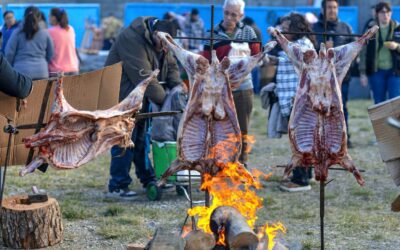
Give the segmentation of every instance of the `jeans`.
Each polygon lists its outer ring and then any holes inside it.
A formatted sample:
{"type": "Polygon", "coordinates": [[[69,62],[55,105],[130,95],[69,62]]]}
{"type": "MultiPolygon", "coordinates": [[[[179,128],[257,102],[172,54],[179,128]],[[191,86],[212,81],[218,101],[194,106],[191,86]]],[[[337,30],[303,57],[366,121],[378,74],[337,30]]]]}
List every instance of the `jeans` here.
{"type": "Polygon", "coordinates": [[[369,80],[370,86],[372,91],[375,104],[380,103],[386,100],[389,95],[389,99],[400,96],[400,77],[395,75],[393,69],[387,70],[383,70],[379,69],[378,71],[373,74],[369,76],[369,80]]]}
{"type": "Polygon", "coordinates": [[[111,192],[117,189],[122,189],[126,188],[131,184],[132,180],[129,173],[131,168],[132,160],[135,165],[135,172],[144,188],[148,183],[156,181],[155,173],[149,158],[150,141],[147,132],[145,120],[138,120],[132,133],[132,140],[134,144],[134,148],[127,148],[125,149],[118,146],[112,147],[111,152],[112,159],[111,160],[110,171],[109,190],[111,192]]]}
{"type": "Polygon", "coordinates": [[[309,184],[309,180],[311,179],[312,175],[312,170],[311,168],[299,167],[295,167],[293,170],[293,175],[291,179],[291,182],[303,186],[308,186],[309,184]]]}
{"type": "Polygon", "coordinates": [[[347,104],[349,92],[349,82],[343,82],[341,86],[342,98],[343,108],[345,120],[346,125],[346,129],[348,138],[349,140],[350,136],[348,126],[348,113],[347,104]]]}
{"type": "Polygon", "coordinates": [[[253,86],[254,94],[259,94],[261,89],[260,87],[259,78],[259,67],[257,67],[253,69],[251,73],[252,77],[253,86]]]}

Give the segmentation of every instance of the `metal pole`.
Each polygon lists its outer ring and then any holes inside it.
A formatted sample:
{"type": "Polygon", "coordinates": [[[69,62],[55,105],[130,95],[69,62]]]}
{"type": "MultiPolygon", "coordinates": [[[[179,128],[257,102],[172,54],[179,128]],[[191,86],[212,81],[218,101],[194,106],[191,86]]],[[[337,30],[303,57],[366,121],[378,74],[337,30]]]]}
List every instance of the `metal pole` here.
{"type": "MultiPolygon", "coordinates": [[[[214,35],[214,5],[211,5],[211,26],[210,43],[210,60],[212,64],[212,53],[213,49],[214,35]]],[[[205,205],[206,207],[210,207],[210,196],[209,191],[207,188],[205,191],[205,205]]]]}
{"type": "MultiPolygon", "coordinates": [[[[324,250],[324,218],[325,210],[324,212],[325,206],[325,182],[321,180],[320,183],[320,238],[321,250],[324,250]]],[[[324,10],[324,32],[325,34],[323,36],[324,43],[326,44],[327,38],[326,31],[327,33],[327,14],[326,16],[327,8],[327,1],[325,1],[324,10]]],[[[319,164],[321,165],[322,164],[322,160],[319,164]]]]}
{"type": "Polygon", "coordinates": [[[325,199],[325,183],[324,181],[320,181],[320,232],[321,246],[321,250],[324,250],[324,217],[325,199]]]}
{"type": "MultiPolygon", "coordinates": [[[[190,201],[190,205],[191,209],[193,208],[193,204],[192,189],[192,185],[191,170],[187,170],[189,171],[189,191],[190,201]]],[[[192,228],[192,230],[197,230],[196,222],[194,216],[191,216],[192,228]]]]}
{"type": "Polygon", "coordinates": [[[0,207],[2,207],[3,195],[4,191],[6,174],[8,165],[9,165],[11,146],[12,136],[15,131],[15,128],[11,127],[10,122],[7,126],[7,131],[4,131],[10,134],[9,135],[7,147],[5,163],[3,172],[3,168],[0,168],[0,179],[1,183],[0,190],[0,207]]]}

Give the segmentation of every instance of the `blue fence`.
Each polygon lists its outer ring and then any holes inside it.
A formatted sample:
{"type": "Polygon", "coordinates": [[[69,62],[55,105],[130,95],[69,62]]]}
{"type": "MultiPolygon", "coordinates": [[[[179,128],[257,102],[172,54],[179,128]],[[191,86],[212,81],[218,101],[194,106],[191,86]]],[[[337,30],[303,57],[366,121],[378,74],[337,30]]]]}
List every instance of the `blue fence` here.
{"type": "MultiPolygon", "coordinates": [[[[130,22],[137,17],[142,16],[155,16],[161,19],[165,12],[172,11],[179,14],[189,13],[194,8],[198,9],[202,18],[204,21],[206,29],[210,29],[210,22],[211,12],[210,5],[181,3],[182,4],[148,3],[128,3],[125,7],[124,23],[126,27],[130,22]]],[[[321,8],[309,7],[308,6],[302,7],[263,7],[248,6],[245,10],[245,15],[251,17],[261,29],[264,43],[270,38],[266,31],[269,26],[274,25],[278,17],[284,16],[292,11],[296,11],[302,13],[311,12],[318,15],[321,8]]],[[[343,21],[349,23],[352,27],[354,32],[358,32],[358,7],[340,7],[339,14],[339,18],[343,21]]],[[[222,5],[215,5],[215,24],[224,18],[223,17],[222,5]]]]}
{"type": "MultiPolygon", "coordinates": [[[[100,21],[100,4],[33,4],[38,7],[46,16],[48,22],[49,20],[50,9],[56,7],[65,9],[68,14],[69,22],[74,29],[76,33],[76,46],[79,47],[82,41],[85,30],[85,20],[88,20],[95,25],[99,25],[100,21]]],[[[22,20],[25,9],[32,4],[8,4],[5,9],[14,11],[17,20],[22,20]]]]}

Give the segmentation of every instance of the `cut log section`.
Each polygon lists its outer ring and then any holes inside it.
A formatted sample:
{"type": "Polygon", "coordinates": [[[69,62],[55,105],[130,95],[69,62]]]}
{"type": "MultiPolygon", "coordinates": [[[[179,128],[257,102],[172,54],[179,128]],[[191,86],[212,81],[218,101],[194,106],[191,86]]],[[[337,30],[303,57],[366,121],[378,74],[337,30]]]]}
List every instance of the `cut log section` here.
{"type": "Polygon", "coordinates": [[[215,209],[212,214],[210,218],[210,227],[218,243],[220,231],[224,230],[225,242],[229,249],[233,250],[245,248],[245,249],[252,248],[256,248],[258,243],[258,239],[255,233],[249,226],[245,218],[241,215],[239,211],[232,207],[228,206],[222,206],[215,209]]]}
{"type": "Polygon", "coordinates": [[[394,212],[400,212],[400,195],[392,202],[391,209],[394,212]]]}
{"type": "Polygon", "coordinates": [[[208,234],[203,231],[197,230],[196,230],[189,232],[185,237],[186,242],[185,249],[186,250],[209,250],[213,249],[215,245],[215,241],[214,237],[210,234],[208,234]]]}
{"type": "Polygon", "coordinates": [[[3,200],[3,206],[1,210],[1,226],[4,245],[13,248],[22,248],[27,249],[42,248],[54,245],[61,242],[63,238],[63,229],[61,212],[57,200],[49,197],[47,201],[38,203],[30,203],[27,195],[10,196],[3,200]]]}
{"type": "Polygon", "coordinates": [[[159,249],[168,250],[184,250],[185,244],[185,240],[181,237],[164,229],[160,228],[158,228],[155,233],[153,238],[148,244],[145,249],[148,250],[161,250],[159,249]]]}

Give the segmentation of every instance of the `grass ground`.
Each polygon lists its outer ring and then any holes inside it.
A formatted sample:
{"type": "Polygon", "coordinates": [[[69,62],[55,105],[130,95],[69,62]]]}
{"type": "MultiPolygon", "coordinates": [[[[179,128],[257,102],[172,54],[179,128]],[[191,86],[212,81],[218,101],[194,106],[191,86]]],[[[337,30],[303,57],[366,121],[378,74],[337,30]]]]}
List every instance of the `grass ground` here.
{"type": "MultiPolygon", "coordinates": [[[[141,193],[135,201],[117,201],[104,198],[108,176],[110,156],[106,155],[78,169],[71,171],[57,171],[51,168],[44,174],[36,172],[23,178],[18,177],[19,167],[10,168],[7,177],[5,195],[28,193],[33,184],[45,189],[60,202],[65,226],[64,242],[49,249],[125,249],[128,243],[139,242],[147,242],[157,227],[162,226],[178,232],[184,219],[188,204],[185,198],[176,195],[175,190],[164,192],[162,200],[157,202],[148,201],[137,179],[131,187],[141,193]]],[[[359,187],[351,173],[339,171],[330,171],[329,177],[335,179],[326,187],[326,208],[325,227],[326,249],[400,249],[400,232],[399,215],[390,211],[390,204],[399,192],[393,183],[381,160],[377,146],[373,146],[374,136],[366,109],[372,103],[368,101],[349,101],[350,130],[354,147],[350,152],[358,167],[367,171],[362,175],[366,181],[365,187],[359,187]]],[[[273,222],[282,221],[287,228],[287,234],[282,236],[292,249],[319,249],[319,185],[314,183],[311,191],[302,193],[286,193],[279,191],[278,186],[283,169],[276,169],[270,166],[287,163],[290,153],[287,135],[280,139],[266,139],[266,111],[261,109],[260,100],[256,98],[251,130],[256,140],[250,159],[250,167],[259,169],[267,173],[273,172],[273,176],[264,184],[264,188],[259,191],[259,195],[264,198],[264,207],[258,211],[258,225],[268,221],[273,222]]],[[[199,192],[194,193],[195,198],[200,199],[203,195],[199,192]]]]}

